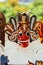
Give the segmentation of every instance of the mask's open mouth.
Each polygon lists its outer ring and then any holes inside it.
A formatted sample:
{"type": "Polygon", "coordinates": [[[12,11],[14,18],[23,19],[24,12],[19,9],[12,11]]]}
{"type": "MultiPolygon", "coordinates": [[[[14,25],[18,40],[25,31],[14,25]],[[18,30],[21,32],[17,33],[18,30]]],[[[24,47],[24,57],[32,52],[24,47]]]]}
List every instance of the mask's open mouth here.
{"type": "Polygon", "coordinates": [[[30,40],[22,41],[18,40],[19,45],[25,48],[26,47],[29,45],[30,40]]]}

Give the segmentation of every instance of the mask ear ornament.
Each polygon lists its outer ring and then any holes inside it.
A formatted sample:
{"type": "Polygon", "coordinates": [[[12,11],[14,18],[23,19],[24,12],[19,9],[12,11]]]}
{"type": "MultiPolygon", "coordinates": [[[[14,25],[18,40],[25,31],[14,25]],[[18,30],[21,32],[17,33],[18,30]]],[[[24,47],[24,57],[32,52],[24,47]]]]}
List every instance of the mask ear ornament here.
{"type": "Polygon", "coordinates": [[[7,23],[5,27],[5,31],[8,35],[8,39],[11,41],[13,41],[13,42],[17,40],[17,36],[18,32],[16,25],[16,21],[14,17],[11,17],[9,21],[9,23],[7,23]]]}
{"type": "Polygon", "coordinates": [[[34,41],[38,39],[38,34],[34,31],[30,31],[30,42],[34,41]]]}
{"type": "Polygon", "coordinates": [[[32,29],[34,28],[36,21],[36,16],[34,14],[30,19],[30,42],[34,41],[38,39],[38,34],[36,33],[37,32],[32,29]]]}

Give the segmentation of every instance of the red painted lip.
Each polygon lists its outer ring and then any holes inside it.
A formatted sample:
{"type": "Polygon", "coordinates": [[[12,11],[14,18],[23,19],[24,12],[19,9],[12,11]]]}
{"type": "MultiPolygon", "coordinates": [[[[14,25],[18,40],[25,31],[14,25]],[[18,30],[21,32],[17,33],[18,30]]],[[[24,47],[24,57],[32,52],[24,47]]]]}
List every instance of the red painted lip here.
{"type": "Polygon", "coordinates": [[[24,48],[28,46],[30,44],[27,42],[20,42],[19,45],[24,48]]]}
{"type": "Polygon", "coordinates": [[[22,41],[18,40],[19,45],[24,48],[28,46],[30,41],[30,39],[22,41]]]}

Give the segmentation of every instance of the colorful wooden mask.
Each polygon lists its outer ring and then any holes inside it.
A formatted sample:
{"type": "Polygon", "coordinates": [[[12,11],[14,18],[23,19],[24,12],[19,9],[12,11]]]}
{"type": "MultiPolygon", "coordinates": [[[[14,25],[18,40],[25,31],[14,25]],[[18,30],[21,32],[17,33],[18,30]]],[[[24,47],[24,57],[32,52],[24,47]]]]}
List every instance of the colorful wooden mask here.
{"type": "Polygon", "coordinates": [[[36,21],[36,16],[34,15],[31,17],[29,17],[27,13],[18,13],[16,20],[14,17],[11,17],[9,21],[10,22],[6,25],[5,29],[6,27],[6,31],[8,34],[9,41],[10,40],[15,42],[16,41],[19,45],[23,47],[27,47],[29,44],[30,43],[33,41],[37,40],[38,38],[38,31],[37,33],[36,29],[38,26],[37,22],[38,23],[40,22],[36,21]],[[36,27],[36,25],[37,25],[37,26],[36,27]]]}

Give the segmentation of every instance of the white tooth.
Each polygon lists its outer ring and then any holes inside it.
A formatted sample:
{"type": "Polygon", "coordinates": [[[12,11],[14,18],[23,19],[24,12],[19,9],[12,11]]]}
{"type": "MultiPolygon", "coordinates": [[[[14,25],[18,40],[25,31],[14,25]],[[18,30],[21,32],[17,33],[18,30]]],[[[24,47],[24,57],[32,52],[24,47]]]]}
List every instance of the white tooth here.
{"type": "Polygon", "coordinates": [[[18,43],[23,42],[30,42],[30,40],[22,41],[18,40],[18,43]]]}

